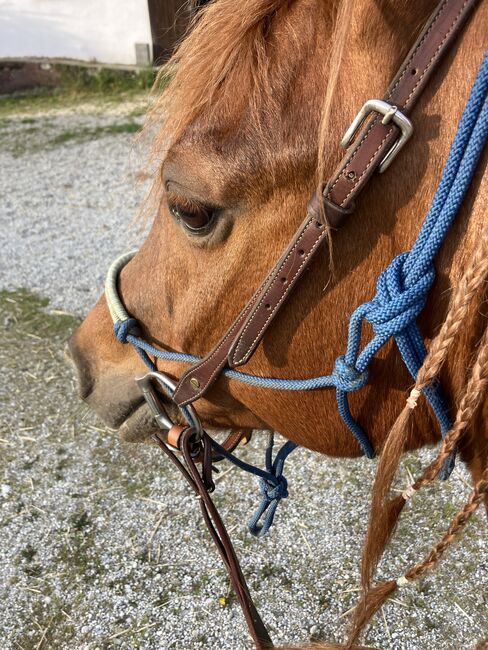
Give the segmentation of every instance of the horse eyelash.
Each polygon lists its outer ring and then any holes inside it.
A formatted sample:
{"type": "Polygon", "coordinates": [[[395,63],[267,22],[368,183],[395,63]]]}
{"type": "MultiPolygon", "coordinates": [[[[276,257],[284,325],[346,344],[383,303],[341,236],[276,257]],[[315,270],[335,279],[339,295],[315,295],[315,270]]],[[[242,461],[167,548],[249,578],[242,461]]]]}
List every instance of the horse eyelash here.
{"type": "Polygon", "coordinates": [[[166,202],[167,200],[168,205],[174,205],[178,208],[185,212],[193,213],[197,213],[201,211],[205,211],[208,212],[212,211],[212,208],[204,205],[196,201],[168,191],[165,194],[166,202]]]}

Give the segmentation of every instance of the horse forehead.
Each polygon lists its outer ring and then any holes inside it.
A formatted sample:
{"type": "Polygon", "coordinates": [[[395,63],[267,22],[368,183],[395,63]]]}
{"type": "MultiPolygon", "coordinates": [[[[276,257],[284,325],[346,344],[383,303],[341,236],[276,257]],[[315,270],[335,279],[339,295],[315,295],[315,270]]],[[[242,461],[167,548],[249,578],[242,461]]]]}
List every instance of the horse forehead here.
{"type": "Polygon", "coordinates": [[[269,155],[266,155],[257,138],[241,136],[225,139],[208,131],[183,138],[171,148],[166,157],[163,168],[163,178],[165,182],[169,179],[177,181],[197,194],[211,195],[225,199],[245,190],[249,186],[264,185],[267,181],[266,169],[272,164],[269,155]]]}
{"type": "Polygon", "coordinates": [[[310,174],[310,166],[316,164],[316,141],[302,137],[291,136],[279,128],[271,129],[261,132],[257,129],[239,129],[222,132],[211,129],[199,129],[188,133],[169,149],[163,168],[163,178],[170,177],[178,179],[188,188],[224,200],[234,197],[239,194],[264,192],[272,186],[281,185],[280,181],[285,183],[290,173],[295,180],[303,174],[310,174]]]}

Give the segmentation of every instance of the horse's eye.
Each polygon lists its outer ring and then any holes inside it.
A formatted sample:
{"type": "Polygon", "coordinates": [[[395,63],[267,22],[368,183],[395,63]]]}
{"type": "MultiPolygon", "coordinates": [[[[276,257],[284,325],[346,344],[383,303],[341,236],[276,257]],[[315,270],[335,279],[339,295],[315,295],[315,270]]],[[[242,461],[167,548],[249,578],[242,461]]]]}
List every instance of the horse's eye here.
{"type": "Polygon", "coordinates": [[[172,215],[179,221],[180,221],[187,230],[195,234],[205,234],[213,221],[214,211],[203,206],[194,204],[181,205],[171,201],[167,204],[172,215]]]}

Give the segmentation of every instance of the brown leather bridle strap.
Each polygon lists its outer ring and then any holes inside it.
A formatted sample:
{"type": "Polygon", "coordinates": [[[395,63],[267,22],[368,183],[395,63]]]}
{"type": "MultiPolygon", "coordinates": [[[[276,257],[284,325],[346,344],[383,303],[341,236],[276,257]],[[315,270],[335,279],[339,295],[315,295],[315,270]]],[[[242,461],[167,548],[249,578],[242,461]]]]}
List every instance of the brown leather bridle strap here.
{"type": "Polygon", "coordinates": [[[179,446],[185,461],[186,467],[158,433],[154,434],[153,439],[181,473],[198,498],[202,513],[208,529],[224,563],[245,617],[251,635],[258,650],[265,650],[274,646],[264,625],[254,605],[232,544],[224,524],[208,492],[214,488],[211,478],[211,444],[205,432],[201,440],[203,464],[201,476],[192,453],[193,449],[195,431],[190,427],[181,432],[179,439],[179,446]]]}
{"type": "MultiPolygon", "coordinates": [[[[228,453],[232,453],[241,443],[244,445],[250,441],[252,435],[252,431],[237,429],[231,431],[226,437],[221,444],[221,447],[228,453]]],[[[181,436],[185,429],[186,428],[179,425],[174,425],[167,434],[167,442],[170,447],[179,449],[181,436]]],[[[214,450],[212,450],[212,463],[216,463],[224,459],[223,456],[214,450]]],[[[201,452],[199,455],[193,457],[196,463],[200,463],[204,461],[201,452]]]]}
{"type": "Polygon", "coordinates": [[[389,114],[376,115],[368,121],[360,136],[348,150],[346,155],[324,190],[322,197],[314,196],[309,204],[306,218],[278,262],[225,335],[205,359],[192,367],[181,377],[174,394],[174,399],[179,406],[191,403],[202,396],[216,380],[225,366],[238,367],[249,360],[279,310],[305,269],[309,266],[316,252],[329,233],[321,220],[324,212],[331,227],[337,228],[354,208],[354,201],[399,137],[400,131],[395,124],[395,112],[399,107],[402,113],[408,113],[422,91],[444,53],[451,44],[477,0],[442,0],[404,61],[385,96],[390,107],[389,114]]]}
{"type": "MultiPolygon", "coordinates": [[[[403,114],[408,115],[421,94],[442,56],[449,47],[463,24],[468,13],[477,1],[463,0],[442,0],[428,21],[416,42],[409,52],[383,98],[386,102],[397,107],[403,114]]],[[[375,114],[367,122],[356,142],[349,149],[324,190],[325,204],[325,211],[333,227],[339,226],[344,217],[344,209],[348,214],[354,205],[355,200],[364,187],[399,134],[398,128],[391,122],[384,124],[381,115],[375,114]]]]}
{"type": "Polygon", "coordinates": [[[246,430],[237,429],[231,431],[226,437],[224,441],[220,444],[228,453],[232,453],[240,444],[246,445],[250,440],[252,435],[252,431],[246,430]]]}
{"type": "Polygon", "coordinates": [[[205,393],[226,365],[233,367],[246,362],[250,354],[240,364],[229,358],[232,349],[240,339],[240,332],[247,332],[248,323],[252,323],[252,333],[256,330],[257,317],[261,317],[264,326],[260,337],[256,342],[255,348],[270,321],[295,284],[308,261],[326,235],[326,228],[313,217],[308,217],[300,229],[300,236],[294,238],[292,244],[283,255],[266,281],[257,291],[226,334],[208,356],[202,361],[189,369],[180,379],[173,396],[174,401],[181,406],[194,401],[205,393]]]}

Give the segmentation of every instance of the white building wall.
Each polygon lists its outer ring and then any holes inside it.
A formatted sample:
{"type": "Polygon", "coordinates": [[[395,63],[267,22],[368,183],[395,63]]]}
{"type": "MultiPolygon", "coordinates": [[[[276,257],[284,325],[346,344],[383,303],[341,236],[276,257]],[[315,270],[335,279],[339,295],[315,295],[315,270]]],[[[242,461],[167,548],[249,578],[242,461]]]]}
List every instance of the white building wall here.
{"type": "Polygon", "coordinates": [[[135,43],[146,43],[150,45],[152,41],[147,0],[0,0],[0,57],[53,57],[70,58],[88,61],[96,60],[107,63],[136,64],[135,43]]]}

